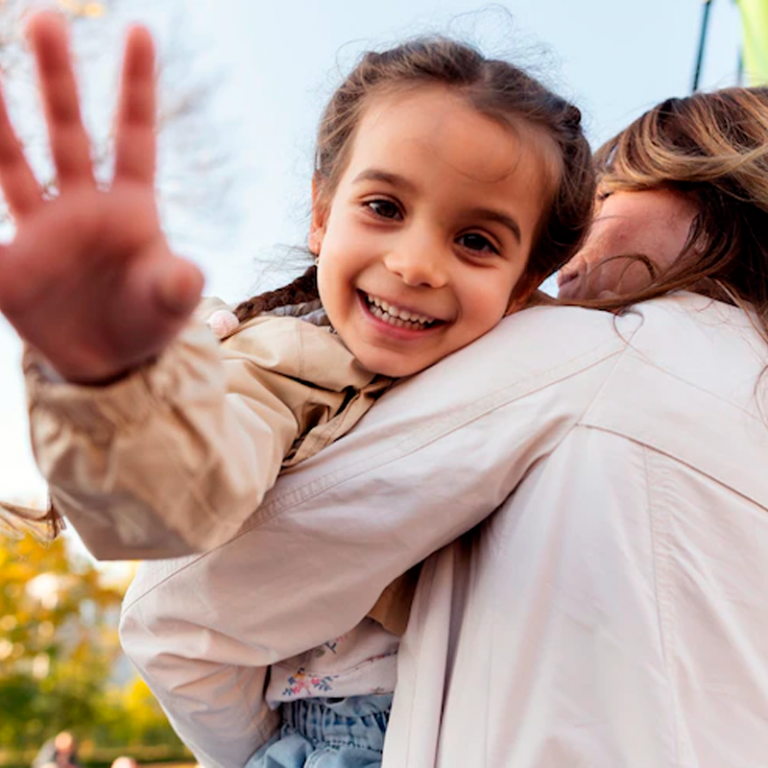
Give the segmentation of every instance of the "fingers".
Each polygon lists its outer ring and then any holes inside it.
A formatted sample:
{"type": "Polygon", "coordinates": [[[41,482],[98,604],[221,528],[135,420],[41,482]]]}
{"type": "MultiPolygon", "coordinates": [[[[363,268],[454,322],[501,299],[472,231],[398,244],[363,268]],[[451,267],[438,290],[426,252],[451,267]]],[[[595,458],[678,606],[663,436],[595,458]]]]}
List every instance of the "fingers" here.
{"type": "Polygon", "coordinates": [[[42,200],[42,190],[31,169],[22,150],[22,146],[15,133],[8,114],[4,97],[0,91],[0,186],[13,216],[18,220],[33,210],[42,200]]]}
{"type": "Polygon", "coordinates": [[[94,180],[90,149],[90,142],[82,120],[79,100],[69,47],[66,23],[58,14],[51,12],[41,12],[32,18],[27,28],[29,39],[36,59],[52,154],[60,188],[63,192],[69,186],[85,183],[93,184],[94,180]]]}
{"type": "Polygon", "coordinates": [[[135,27],[130,31],[127,40],[121,82],[121,90],[117,113],[115,178],[132,180],[152,184],[154,179],[156,158],[155,121],[156,115],[155,58],[153,42],[149,33],[144,27],[135,27]]]}

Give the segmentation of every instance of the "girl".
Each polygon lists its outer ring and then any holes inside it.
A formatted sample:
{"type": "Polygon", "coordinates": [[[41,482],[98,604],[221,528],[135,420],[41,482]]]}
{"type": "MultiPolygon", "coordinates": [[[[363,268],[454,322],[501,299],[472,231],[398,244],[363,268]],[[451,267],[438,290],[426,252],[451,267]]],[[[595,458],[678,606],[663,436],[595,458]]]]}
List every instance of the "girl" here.
{"type": "MultiPolygon", "coordinates": [[[[198,271],[170,254],[157,222],[153,201],[152,45],[144,30],[134,30],[128,41],[118,116],[115,181],[107,192],[96,190],[62,27],[57,18],[41,14],[30,24],[61,192],[56,200],[44,200],[2,110],[0,119],[0,181],[18,222],[18,235],[0,259],[0,308],[29,344],[25,360],[35,454],[51,486],[52,503],[76,526],[97,556],[158,556],[214,547],[230,538],[259,505],[282,467],[300,462],[349,430],[391,380],[419,372],[486,334],[507,314],[527,304],[539,283],[571,257],[585,231],[594,188],[578,111],[517,69],[445,39],[412,42],[380,54],[369,52],[337,91],[323,116],[318,141],[309,246],[317,262],[289,292],[255,299],[209,317],[222,346],[202,323],[188,320],[201,288],[198,271]],[[283,314],[259,316],[265,307],[283,314]]],[[[252,759],[252,765],[301,765],[313,755],[327,754],[327,765],[374,765],[379,759],[394,679],[395,653],[411,600],[398,582],[356,628],[316,649],[271,667],[265,698],[283,714],[280,732],[252,759]]],[[[155,690],[177,728],[206,765],[228,764],[232,750],[225,718],[233,718],[230,692],[217,687],[214,657],[211,676],[181,693],[155,690]],[[219,717],[218,750],[199,747],[196,734],[219,717]]],[[[264,713],[265,735],[271,735],[276,719],[264,713]]]]}

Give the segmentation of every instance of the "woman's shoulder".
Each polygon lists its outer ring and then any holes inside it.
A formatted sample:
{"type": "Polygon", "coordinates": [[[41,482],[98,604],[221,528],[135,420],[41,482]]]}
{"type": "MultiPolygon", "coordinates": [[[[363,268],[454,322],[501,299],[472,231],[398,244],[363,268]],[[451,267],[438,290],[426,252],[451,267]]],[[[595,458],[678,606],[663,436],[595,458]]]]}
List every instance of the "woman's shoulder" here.
{"type": "MultiPolygon", "coordinates": [[[[695,293],[681,291],[633,305],[618,313],[574,306],[551,303],[526,309],[514,316],[515,334],[539,340],[547,349],[540,355],[567,358],[580,354],[596,345],[611,344],[611,339],[616,339],[630,351],[641,352],[649,360],[670,358],[677,359],[698,357],[714,365],[716,355],[727,355],[729,359],[743,357],[746,367],[758,360],[761,367],[768,365],[768,347],[750,313],[743,308],[695,293]]],[[[509,340],[520,345],[526,342],[509,340]]]]}
{"type": "Polygon", "coordinates": [[[755,320],[747,309],[690,292],[680,292],[640,304],[627,310],[627,315],[636,314],[642,321],[641,329],[634,340],[633,347],[638,354],[653,360],[655,365],[708,389],[718,388],[720,382],[750,379],[753,386],[762,370],[768,365],[768,346],[755,320]]]}
{"type": "Polygon", "coordinates": [[[768,365],[768,348],[741,309],[690,294],[679,294],[639,304],[620,314],[586,308],[553,304],[527,308],[504,319],[493,331],[419,376],[418,389],[448,381],[454,393],[466,393],[475,402],[485,393],[496,398],[502,390],[518,397],[543,399],[545,390],[557,390],[551,396],[573,404],[574,413],[610,389],[612,397],[630,406],[640,398],[650,406],[658,400],[651,390],[658,386],[662,392],[666,381],[674,378],[684,387],[708,391],[716,397],[750,408],[754,401],[753,391],[762,370],[768,365]],[[606,386],[621,379],[622,387],[606,386]]]}

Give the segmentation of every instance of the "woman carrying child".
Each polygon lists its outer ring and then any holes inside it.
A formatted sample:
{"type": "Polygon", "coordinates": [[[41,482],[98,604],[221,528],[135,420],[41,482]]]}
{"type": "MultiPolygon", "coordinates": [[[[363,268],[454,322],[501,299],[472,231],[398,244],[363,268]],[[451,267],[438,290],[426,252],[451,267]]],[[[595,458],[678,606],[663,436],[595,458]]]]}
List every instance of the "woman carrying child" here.
{"type": "MultiPolygon", "coordinates": [[[[464,349],[388,392],[351,434],[282,477],[236,537],[206,555],[144,567],[126,602],[122,636],[180,730],[206,765],[243,765],[254,751],[253,764],[301,765],[303,760],[378,761],[368,741],[387,724],[387,705],[360,717],[339,744],[320,737],[335,707],[365,703],[365,695],[282,704],[283,728],[271,745],[276,719],[264,705],[266,669],[360,626],[389,583],[442,546],[424,565],[408,628],[398,653],[398,684],[384,755],[384,766],[759,765],[766,714],[766,566],[768,489],[759,470],[768,458],[768,430],[761,415],[760,377],[768,361],[765,347],[766,261],[757,233],[765,230],[765,93],[737,91],[735,96],[675,103],[655,111],[610,152],[606,165],[609,197],[581,262],[587,265],[615,256],[650,265],[649,277],[622,298],[630,267],[600,287],[604,308],[649,300],[620,315],[563,307],[539,307],[517,313],[464,349]],[[450,544],[496,509],[488,524],[450,544]],[[667,150],[662,164],[646,163],[659,157],[658,135],[667,150]],[[368,754],[359,754],[360,725],[368,754]]],[[[100,388],[64,385],[40,360],[33,376],[33,418],[51,419],[52,402],[63,411],[86,389],[91,402],[140,377],[131,392],[134,411],[145,402],[184,404],[183,422],[194,450],[205,431],[190,415],[194,401],[172,386],[144,392],[180,340],[135,373],[92,367],[84,380],[121,378],[100,388]]],[[[109,511],[89,509],[77,493],[97,477],[106,503],[120,501],[101,481],[120,465],[94,461],[60,497],[80,513],[79,526],[116,530],[109,511]]],[[[182,315],[194,302],[196,291],[172,278],[185,267],[167,260],[157,270],[156,293],[182,315]]],[[[56,427],[36,433],[41,457],[63,455],[76,436],[60,414],[56,427]]],[[[409,222],[399,189],[374,197],[380,215],[409,222]]],[[[119,545],[153,538],[129,503],[119,545]]],[[[329,218],[312,219],[320,241],[321,298],[324,248],[332,244],[333,197],[329,218]]],[[[219,457],[188,449],[178,470],[201,472],[219,457]]],[[[62,377],[80,381],[50,346],[37,352],[62,377]]],[[[67,459],[121,442],[98,431],[67,459]]],[[[171,518],[179,499],[169,494],[167,508],[148,502],[144,520],[171,518]]],[[[493,157],[494,144],[477,128],[467,131],[493,157]]],[[[575,280],[590,287],[601,270],[584,268],[575,280]]],[[[17,258],[31,258],[21,226],[17,258]]],[[[194,393],[203,400],[209,391],[201,375],[194,393]]],[[[113,409],[122,427],[135,412],[113,409]]],[[[19,170],[18,155],[8,152],[5,165],[19,170]]],[[[576,130],[574,111],[566,110],[566,125],[576,130]]],[[[418,307],[427,321],[447,319],[418,307]]]]}

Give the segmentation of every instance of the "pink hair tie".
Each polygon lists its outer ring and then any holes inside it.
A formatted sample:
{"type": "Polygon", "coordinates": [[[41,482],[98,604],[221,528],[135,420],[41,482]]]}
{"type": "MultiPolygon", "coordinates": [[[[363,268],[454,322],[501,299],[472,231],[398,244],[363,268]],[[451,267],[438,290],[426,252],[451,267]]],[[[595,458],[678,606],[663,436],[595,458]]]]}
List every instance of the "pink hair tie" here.
{"type": "Polygon", "coordinates": [[[239,321],[233,312],[226,310],[217,310],[208,319],[207,324],[213,332],[220,340],[229,336],[235,332],[239,326],[239,321]]]}

